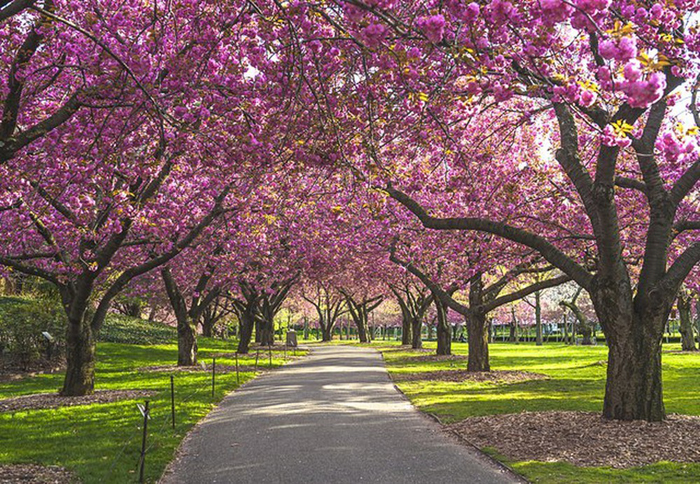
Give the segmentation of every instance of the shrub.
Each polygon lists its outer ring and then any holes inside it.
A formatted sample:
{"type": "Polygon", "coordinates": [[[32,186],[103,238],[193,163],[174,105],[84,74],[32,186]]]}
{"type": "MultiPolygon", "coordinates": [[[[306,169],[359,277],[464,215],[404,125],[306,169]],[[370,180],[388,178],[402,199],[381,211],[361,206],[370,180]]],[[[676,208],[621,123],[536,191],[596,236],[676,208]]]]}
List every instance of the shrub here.
{"type": "Polygon", "coordinates": [[[39,361],[42,357],[49,356],[53,358],[62,355],[65,342],[65,333],[66,323],[65,314],[61,307],[51,300],[45,299],[27,299],[14,298],[4,301],[0,306],[0,355],[24,369],[28,368],[39,361]],[[47,332],[53,337],[53,341],[49,342],[42,332],[47,332]]]}

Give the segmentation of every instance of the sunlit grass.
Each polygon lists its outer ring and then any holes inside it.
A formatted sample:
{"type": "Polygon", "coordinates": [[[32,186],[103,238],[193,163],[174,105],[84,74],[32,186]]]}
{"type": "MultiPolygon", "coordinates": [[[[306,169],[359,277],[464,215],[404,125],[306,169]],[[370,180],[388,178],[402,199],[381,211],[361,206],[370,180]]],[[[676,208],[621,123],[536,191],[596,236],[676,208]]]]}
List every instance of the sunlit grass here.
{"type": "MultiPolygon", "coordinates": [[[[602,410],[605,381],[607,350],[606,346],[583,347],[552,343],[539,347],[529,343],[495,343],[490,346],[491,366],[493,370],[522,370],[547,375],[550,379],[510,383],[479,382],[401,381],[401,374],[466,368],[466,360],[421,361],[415,357],[426,354],[378,341],[372,344],[382,351],[389,370],[397,380],[397,385],[419,409],[435,415],[444,423],[451,423],[475,416],[536,411],[571,410],[598,412],[602,410]]],[[[522,462],[508,462],[513,468],[534,482],[700,482],[700,464],[660,463],[633,469],[583,468],[564,463],[522,462]]],[[[700,416],[700,353],[676,353],[664,352],[663,357],[663,385],[667,412],[700,416]]],[[[453,354],[466,355],[468,344],[453,343],[453,354]]],[[[679,344],[664,345],[664,351],[681,349],[679,344]]],[[[434,348],[435,343],[427,342],[424,347],[434,348]]]]}
{"type": "MultiPolygon", "coordinates": [[[[129,400],[105,404],[98,404],[52,409],[0,413],[0,464],[15,463],[34,463],[63,466],[73,471],[85,483],[120,483],[137,481],[142,419],[136,404],[143,400],[129,400]]],[[[211,372],[175,373],[176,399],[176,429],[172,429],[170,421],[170,373],[138,371],[143,367],[175,364],[177,360],[177,348],[176,344],[141,346],[101,342],[98,346],[97,389],[126,389],[151,390],[158,393],[149,399],[152,410],[152,419],[149,423],[148,451],[146,461],[146,477],[149,482],[156,482],[182,439],[190,428],[213,408],[214,404],[238,386],[235,372],[217,375],[215,396],[211,395],[211,372]]],[[[63,374],[37,376],[26,380],[0,384],[0,398],[34,393],[55,392],[61,387],[63,374]]],[[[210,367],[213,354],[235,351],[234,343],[202,338],[200,342],[200,359],[210,367]]],[[[254,354],[239,358],[240,365],[254,366],[254,354]]],[[[272,367],[280,366],[284,361],[280,352],[273,352],[272,367]]],[[[268,354],[261,351],[259,365],[264,370],[269,364],[268,354]]],[[[217,358],[217,365],[235,365],[234,358],[217,358]]],[[[253,372],[240,373],[241,384],[256,376],[253,372]]]]}

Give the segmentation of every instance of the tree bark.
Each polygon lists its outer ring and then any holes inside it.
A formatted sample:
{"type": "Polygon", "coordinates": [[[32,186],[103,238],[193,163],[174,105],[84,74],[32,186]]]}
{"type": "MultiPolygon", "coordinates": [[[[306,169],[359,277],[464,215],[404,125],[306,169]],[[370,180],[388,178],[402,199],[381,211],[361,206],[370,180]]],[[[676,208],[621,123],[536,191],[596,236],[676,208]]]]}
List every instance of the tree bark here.
{"type": "Polygon", "coordinates": [[[472,311],[466,320],[468,335],[468,372],[477,372],[490,371],[489,351],[488,342],[488,327],[485,314],[477,311],[472,311]]]}
{"type": "Polygon", "coordinates": [[[418,349],[422,348],[422,329],[423,321],[421,317],[413,316],[411,323],[412,339],[411,343],[412,349],[418,349]]]}
{"type": "Polygon", "coordinates": [[[452,340],[451,327],[447,318],[447,309],[443,303],[442,303],[437,295],[433,295],[434,303],[436,307],[437,317],[437,355],[451,355],[451,344],[452,340]]]}
{"type": "Polygon", "coordinates": [[[245,308],[248,310],[242,311],[238,314],[240,330],[239,332],[240,336],[237,352],[241,354],[248,354],[252,337],[253,331],[255,325],[254,316],[251,308],[245,308]]]}
{"type": "Polygon", "coordinates": [[[197,364],[197,336],[195,323],[187,317],[182,318],[178,318],[178,366],[192,366],[197,364]]]}
{"type": "Polygon", "coordinates": [[[96,358],[96,345],[92,330],[89,323],[81,319],[68,322],[66,343],[67,349],[67,367],[63,387],[61,391],[61,396],[81,396],[94,394],[94,381],[96,358]]]}
{"type": "Polygon", "coordinates": [[[535,291],[535,307],[536,329],[536,346],[542,346],[543,344],[542,324],[541,315],[541,296],[540,291],[535,291]]]}
{"type": "Polygon", "coordinates": [[[689,295],[681,293],[677,299],[677,306],[679,314],[680,322],[679,330],[681,334],[681,345],[683,351],[696,351],[693,325],[691,319],[691,299],[689,295]]]}
{"type": "Polygon", "coordinates": [[[673,298],[661,299],[631,298],[631,288],[612,284],[596,287],[590,293],[599,320],[604,331],[609,349],[606,388],[603,409],[603,418],[622,420],[662,421],[665,417],[665,411],[662,392],[662,377],[661,356],[663,331],[671,309],[673,298]]]}
{"type": "Polygon", "coordinates": [[[410,345],[412,342],[412,332],[411,319],[404,317],[402,319],[402,345],[410,345]]]}
{"type": "Polygon", "coordinates": [[[328,342],[332,341],[332,329],[333,329],[331,325],[326,325],[328,326],[323,326],[321,327],[322,337],[322,341],[324,342],[328,342]]]}

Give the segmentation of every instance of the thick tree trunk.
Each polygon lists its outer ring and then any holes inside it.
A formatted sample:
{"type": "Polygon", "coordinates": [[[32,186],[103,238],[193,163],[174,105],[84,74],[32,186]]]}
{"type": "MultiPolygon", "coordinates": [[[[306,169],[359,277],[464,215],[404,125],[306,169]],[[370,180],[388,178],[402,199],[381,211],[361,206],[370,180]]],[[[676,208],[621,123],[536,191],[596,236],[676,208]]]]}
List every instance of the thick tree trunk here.
{"type": "Polygon", "coordinates": [[[266,321],[262,327],[262,332],[260,342],[260,344],[266,346],[270,346],[274,345],[274,326],[272,321],[266,321]]]}
{"type": "Polygon", "coordinates": [[[490,371],[489,351],[488,342],[488,328],[485,314],[476,312],[472,312],[466,319],[468,335],[468,371],[475,372],[490,371]]]}
{"type": "Polygon", "coordinates": [[[618,285],[611,284],[605,289],[599,289],[590,293],[609,348],[606,387],[603,410],[603,417],[608,419],[662,421],[665,417],[662,389],[662,378],[661,355],[663,330],[668,319],[672,300],[665,301],[658,299],[653,300],[655,307],[649,307],[644,300],[633,300],[631,288],[621,293],[618,285]]]}
{"type": "Polygon", "coordinates": [[[254,341],[258,344],[262,344],[263,324],[262,320],[259,320],[259,319],[255,321],[255,337],[254,341]]]}
{"type": "Polygon", "coordinates": [[[412,337],[411,344],[413,349],[418,349],[422,348],[422,318],[414,317],[411,323],[412,337]]]}
{"type": "Polygon", "coordinates": [[[367,325],[366,321],[360,319],[356,321],[355,320],[359,342],[364,343],[368,343],[369,341],[367,330],[367,325]]]}
{"type": "Polygon", "coordinates": [[[241,354],[248,354],[253,331],[255,324],[253,315],[242,313],[244,314],[239,315],[240,336],[239,343],[237,348],[237,352],[241,354]]]}
{"type": "Polygon", "coordinates": [[[69,321],[68,325],[66,342],[67,350],[67,367],[63,387],[61,391],[61,396],[82,396],[94,393],[94,385],[96,354],[96,346],[94,336],[90,325],[83,321],[69,321]]]}
{"type": "Polygon", "coordinates": [[[696,351],[695,345],[694,330],[691,318],[691,298],[685,294],[680,294],[677,299],[677,306],[679,314],[680,322],[679,330],[681,334],[681,345],[683,351],[696,351]]]}
{"type": "Polygon", "coordinates": [[[197,364],[197,342],[196,325],[188,318],[178,318],[178,366],[192,366],[197,364]]]}
{"type": "Polygon", "coordinates": [[[202,318],[202,335],[205,337],[213,337],[213,329],[215,325],[215,319],[204,315],[202,318]]]}
{"type": "Polygon", "coordinates": [[[452,340],[451,327],[447,319],[446,308],[440,301],[438,297],[434,297],[434,304],[436,305],[437,315],[437,355],[451,355],[451,344],[452,340]]]}
{"type": "Polygon", "coordinates": [[[580,323],[579,326],[579,331],[582,336],[581,345],[593,345],[592,337],[593,333],[592,326],[588,324],[580,323]]]}
{"type": "Polygon", "coordinates": [[[517,337],[516,330],[516,324],[513,320],[509,325],[509,342],[516,342],[517,337]]]}
{"type": "Polygon", "coordinates": [[[403,317],[402,322],[402,345],[410,345],[412,342],[412,337],[411,322],[409,318],[403,317]]]}
{"type": "Polygon", "coordinates": [[[326,326],[322,326],[321,328],[322,334],[322,341],[324,342],[328,342],[332,341],[332,328],[331,324],[326,326]]]}

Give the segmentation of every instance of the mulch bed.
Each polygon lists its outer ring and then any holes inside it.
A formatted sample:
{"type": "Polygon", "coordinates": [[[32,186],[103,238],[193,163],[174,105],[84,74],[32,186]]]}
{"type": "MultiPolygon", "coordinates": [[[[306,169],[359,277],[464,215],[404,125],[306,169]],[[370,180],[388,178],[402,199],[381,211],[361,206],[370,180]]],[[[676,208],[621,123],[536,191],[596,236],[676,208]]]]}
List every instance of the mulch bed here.
{"type": "Polygon", "coordinates": [[[32,464],[18,464],[14,465],[0,465],[0,482],[7,484],[66,484],[79,482],[78,479],[65,469],[57,466],[43,466],[32,464]]]}
{"type": "Polygon", "coordinates": [[[0,358],[0,383],[18,380],[42,374],[50,374],[59,372],[65,369],[65,358],[57,358],[50,361],[43,359],[34,363],[28,368],[24,368],[14,362],[0,358]]]}
{"type": "Polygon", "coordinates": [[[98,390],[93,395],[70,397],[65,397],[61,396],[57,393],[45,394],[34,394],[4,399],[0,399],[0,412],[11,412],[41,409],[49,409],[70,406],[111,403],[116,401],[149,397],[157,393],[153,391],[137,390],[98,390]]]}
{"type": "Polygon", "coordinates": [[[430,362],[453,361],[463,361],[467,359],[467,356],[461,355],[442,355],[431,354],[427,355],[422,355],[414,357],[413,356],[405,358],[405,361],[412,362],[430,362]]]}
{"type": "Polygon", "coordinates": [[[689,462],[700,462],[700,417],[670,415],[665,422],[651,423],[640,421],[627,422],[603,420],[599,413],[564,411],[550,412],[526,412],[514,414],[474,417],[446,427],[480,448],[491,447],[510,459],[518,461],[534,460],[547,462],[564,461],[579,466],[607,466],[615,468],[626,468],[651,464],[660,461],[689,462]]]}
{"type": "Polygon", "coordinates": [[[449,370],[396,374],[392,374],[396,380],[409,381],[429,380],[434,381],[465,382],[464,381],[484,382],[507,383],[515,383],[528,381],[550,379],[547,375],[537,373],[521,371],[501,371],[479,372],[469,372],[466,370],[463,369],[459,370],[449,370]]]}
{"type": "MultiPolygon", "coordinates": [[[[199,366],[187,366],[164,365],[160,366],[150,366],[138,368],[138,371],[143,372],[155,372],[178,373],[196,373],[211,372],[211,365],[207,366],[206,370],[199,366]]],[[[261,361],[256,370],[254,365],[239,365],[239,372],[250,372],[270,370],[266,362],[261,361]]],[[[216,374],[235,373],[236,369],[235,365],[228,365],[216,364],[216,374]]]]}

